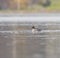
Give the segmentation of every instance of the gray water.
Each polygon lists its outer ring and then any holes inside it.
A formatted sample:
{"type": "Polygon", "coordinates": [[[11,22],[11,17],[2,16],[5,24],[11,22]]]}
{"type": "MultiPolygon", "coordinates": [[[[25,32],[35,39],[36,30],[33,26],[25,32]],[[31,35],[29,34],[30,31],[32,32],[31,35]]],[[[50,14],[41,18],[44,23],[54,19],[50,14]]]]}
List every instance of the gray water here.
{"type": "Polygon", "coordinates": [[[60,58],[60,22],[0,22],[0,58],[60,58]],[[32,30],[32,27],[33,25],[37,27],[35,28],[38,28],[42,30],[43,31],[43,30],[47,32],[39,32],[33,34],[31,30],[32,30]],[[49,32],[46,31],[50,30],[49,31],[49,32]]]}

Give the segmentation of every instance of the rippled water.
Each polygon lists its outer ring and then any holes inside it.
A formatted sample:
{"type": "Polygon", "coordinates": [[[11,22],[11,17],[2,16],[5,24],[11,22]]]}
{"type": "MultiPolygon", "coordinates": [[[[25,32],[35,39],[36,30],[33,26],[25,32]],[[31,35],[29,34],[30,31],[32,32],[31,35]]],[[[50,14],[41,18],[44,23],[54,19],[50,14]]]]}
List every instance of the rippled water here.
{"type": "Polygon", "coordinates": [[[0,22],[0,58],[60,58],[60,23],[58,22],[34,22],[36,23],[32,22],[0,22]],[[34,33],[33,35],[32,31],[32,27],[33,25],[37,27],[38,28],[42,29],[42,31],[40,32],[34,33]]]}

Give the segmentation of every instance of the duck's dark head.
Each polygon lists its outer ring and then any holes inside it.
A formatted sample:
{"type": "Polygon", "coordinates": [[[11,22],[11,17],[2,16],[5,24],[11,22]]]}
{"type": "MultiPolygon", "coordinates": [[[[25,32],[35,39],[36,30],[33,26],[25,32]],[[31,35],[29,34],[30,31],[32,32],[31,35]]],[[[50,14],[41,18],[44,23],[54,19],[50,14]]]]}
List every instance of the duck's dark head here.
{"type": "Polygon", "coordinates": [[[32,29],[35,29],[35,26],[32,26],[32,29]]]}

